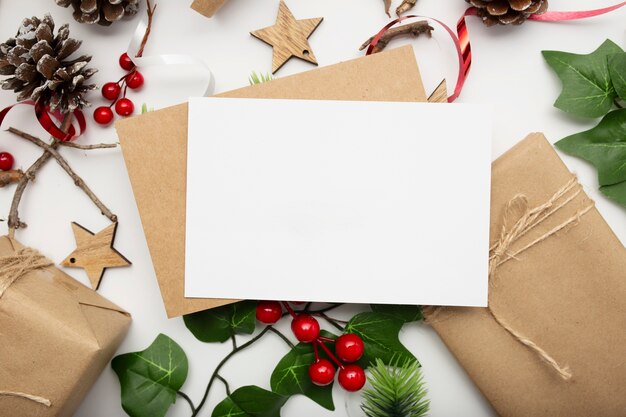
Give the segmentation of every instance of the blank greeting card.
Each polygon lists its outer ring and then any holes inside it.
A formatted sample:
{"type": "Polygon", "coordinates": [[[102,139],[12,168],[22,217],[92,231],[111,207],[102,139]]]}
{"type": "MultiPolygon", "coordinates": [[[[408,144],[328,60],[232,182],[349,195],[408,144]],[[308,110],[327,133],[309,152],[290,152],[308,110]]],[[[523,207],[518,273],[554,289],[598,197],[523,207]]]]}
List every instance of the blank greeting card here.
{"type": "Polygon", "coordinates": [[[189,100],[185,296],[197,297],[368,303],[478,306],[487,306],[491,151],[490,111],[478,105],[444,104],[200,98],[189,100]]]}

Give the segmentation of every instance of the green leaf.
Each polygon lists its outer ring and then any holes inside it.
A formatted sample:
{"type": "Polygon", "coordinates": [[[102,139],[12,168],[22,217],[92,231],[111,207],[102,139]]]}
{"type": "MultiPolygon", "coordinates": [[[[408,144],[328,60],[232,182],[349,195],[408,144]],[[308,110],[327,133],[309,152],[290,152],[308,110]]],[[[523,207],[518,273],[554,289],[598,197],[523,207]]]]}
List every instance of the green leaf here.
{"type": "Polygon", "coordinates": [[[600,117],[604,115],[611,109],[616,93],[610,78],[607,56],[623,52],[621,48],[610,40],[606,40],[596,51],[587,55],[580,55],[557,51],[542,51],[543,55],[547,62],[553,69],[561,80],[563,85],[562,91],[554,105],[562,110],[578,116],[589,117],[600,117]]]}
{"type": "Polygon", "coordinates": [[[427,392],[419,364],[415,362],[401,364],[395,363],[390,366],[385,366],[381,360],[377,359],[374,367],[370,368],[369,387],[363,391],[363,401],[361,408],[367,417],[393,417],[397,416],[408,417],[423,417],[429,411],[430,403],[426,396],[427,392]]]}
{"type": "Polygon", "coordinates": [[[626,53],[622,52],[623,53],[616,54],[609,56],[608,61],[609,71],[614,88],[617,94],[622,100],[626,100],[626,53]]]}
{"type": "Polygon", "coordinates": [[[599,176],[599,182],[602,186],[615,184],[626,180],[626,109],[620,109],[607,114],[597,126],[587,131],[569,136],[557,142],[555,146],[564,152],[584,159],[590,162],[597,168],[599,176]]]}
{"type": "Polygon", "coordinates": [[[375,312],[364,312],[353,317],[346,326],[345,333],[354,333],[358,335],[363,339],[364,345],[364,355],[358,362],[364,368],[369,366],[378,358],[382,360],[384,364],[391,364],[395,359],[401,362],[408,361],[418,361],[415,357],[399,340],[399,332],[404,324],[403,320],[388,314],[375,312]]]}
{"type": "Polygon", "coordinates": [[[626,208],[626,181],[623,182],[607,186],[600,187],[600,191],[606,196],[612,200],[613,200],[622,206],[626,208]]]}
{"type": "Polygon", "coordinates": [[[256,307],[256,301],[243,301],[240,302],[184,316],[183,318],[186,326],[198,340],[205,342],[223,342],[227,340],[232,336],[236,334],[253,334],[256,323],[255,315],[256,307]]]}
{"type": "MultiPolygon", "coordinates": [[[[315,360],[315,356],[312,344],[308,343],[299,343],[279,361],[271,376],[271,387],[273,392],[286,396],[290,396],[300,394],[304,395],[328,410],[335,411],[332,394],[332,383],[327,386],[318,386],[312,383],[308,373],[308,368],[315,360]]],[[[322,331],[323,336],[335,339],[335,335],[322,331]]],[[[320,356],[325,356],[322,351],[320,348],[320,356]]],[[[331,350],[334,348],[327,344],[331,350]]]]}
{"type": "Polygon", "coordinates": [[[273,79],[272,75],[268,73],[263,74],[263,73],[258,74],[254,71],[253,71],[250,76],[248,81],[250,85],[254,85],[263,83],[269,81],[273,79]]]}
{"type": "Polygon", "coordinates": [[[415,321],[419,321],[423,320],[423,316],[422,311],[420,306],[410,305],[381,305],[373,304],[369,307],[371,307],[372,311],[382,313],[388,314],[397,318],[401,320],[406,323],[415,321]]]}
{"type": "Polygon", "coordinates": [[[188,368],[187,357],[179,345],[166,335],[160,334],[150,346],[145,351],[123,354],[114,358],[111,365],[120,380],[122,405],[127,414],[132,417],[164,417],[171,405],[176,402],[176,393],[182,386],[187,378],[188,368]]]}
{"type": "Polygon", "coordinates": [[[228,397],[217,405],[213,411],[211,417],[280,417],[280,410],[289,398],[255,386],[245,386],[236,390],[228,397]]]}

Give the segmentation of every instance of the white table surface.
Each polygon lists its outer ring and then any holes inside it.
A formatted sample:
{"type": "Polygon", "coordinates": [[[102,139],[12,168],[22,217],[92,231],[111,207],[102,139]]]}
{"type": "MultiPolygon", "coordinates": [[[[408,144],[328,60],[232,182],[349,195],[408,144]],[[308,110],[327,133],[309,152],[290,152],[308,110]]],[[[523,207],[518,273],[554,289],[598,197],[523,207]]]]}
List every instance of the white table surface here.
{"type": "MultiPolygon", "coordinates": [[[[594,121],[574,119],[551,106],[561,89],[558,80],[544,62],[540,51],[547,48],[588,54],[608,38],[623,46],[626,42],[625,10],[580,22],[558,23],[530,22],[520,27],[486,28],[474,17],[468,20],[475,62],[459,102],[490,103],[495,115],[493,153],[495,159],[531,131],[544,131],[551,142],[594,125],[594,121]]],[[[183,389],[197,403],[216,364],[230,351],[230,344],[204,344],[196,340],[178,318],[167,320],[123,159],[119,149],[87,152],[66,149],[62,151],[75,169],[120,218],[115,246],[134,263],[131,268],[107,270],[99,293],[133,313],[133,324],[118,353],[145,349],[161,331],[184,347],[190,362],[190,373],[183,389]]],[[[191,0],[160,0],[146,54],[181,53],[193,55],[207,62],[216,77],[216,93],[246,85],[251,70],[266,72],[271,68],[271,48],[247,34],[252,30],[273,24],[279,0],[232,0],[210,21],[187,8],[191,0]]],[[[17,238],[59,262],[76,247],[69,222],[75,221],[96,232],[109,224],[55,163],[50,163],[38,174],[36,183],[28,187],[21,206],[21,217],[30,227],[17,233],[17,238]]],[[[433,417],[494,416],[493,411],[433,331],[422,324],[406,325],[400,338],[423,364],[433,417]]],[[[325,20],[309,40],[321,66],[361,56],[356,48],[388,21],[382,10],[382,0],[290,0],[288,4],[297,18],[324,16],[325,20]]],[[[101,71],[93,78],[101,85],[123,75],[116,58],[125,50],[138,18],[106,28],[76,24],[70,10],[57,7],[52,0],[0,1],[0,40],[13,36],[23,17],[51,12],[58,25],[70,21],[73,36],[84,40],[81,52],[94,55],[92,64],[101,71]]],[[[158,109],[202,93],[202,85],[191,70],[151,68],[145,71],[146,85],[141,92],[129,94],[139,107],[143,101],[158,109]]],[[[222,371],[233,387],[255,384],[268,388],[272,369],[286,351],[283,341],[269,336],[250,349],[241,353],[222,371]]],[[[453,86],[456,73],[455,52],[447,35],[438,26],[434,37],[408,41],[414,45],[428,92],[445,76],[453,86]]],[[[125,415],[120,405],[119,383],[111,368],[107,367],[76,414],[81,417],[112,417],[125,415]]],[[[626,239],[626,212],[598,193],[595,169],[582,161],[564,156],[565,163],[576,173],[601,212],[623,243],[626,239]]],[[[301,396],[291,398],[281,413],[284,417],[307,415],[347,415],[345,393],[336,384],[334,394],[337,409],[333,414],[301,396]]],[[[436,17],[453,26],[467,5],[463,0],[419,0],[415,13],[436,17]]],[[[15,156],[17,167],[28,167],[40,153],[35,147],[2,131],[0,135],[0,151],[9,151],[15,156]]],[[[29,109],[14,110],[3,127],[14,126],[45,137],[29,109]]],[[[578,10],[609,6],[614,0],[550,0],[552,10],[578,10]]],[[[92,122],[82,144],[117,140],[114,128],[99,128],[92,122]]],[[[276,75],[283,76],[314,68],[309,64],[291,59],[276,75]]],[[[0,190],[0,218],[7,218],[14,187],[0,190]]],[[[201,416],[210,416],[213,408],[226,394],[217,383],[201,416]]],[[[179,400],[167,416],[190,416],[189,407],[179,400]]],[[[0,91],[0,108],[16,100],[12,92],[0,91]]],[[[83,283],[88,282],[82,269],[66,270],[83,283]]],[[[363,307],[351,306],[344,308],[341,315],[347,317],[363,307]]],[[[105,102],[97,92],[90,95],[95,107],[105,102]]],[[[351,394],[347,403],[358,404],[358,398],[351,394]]],[[[0,234],[5,232],[5,223],[0,223],[0,234]]],[[[280,326],[288,333],[288,322],[280,326]]]]}

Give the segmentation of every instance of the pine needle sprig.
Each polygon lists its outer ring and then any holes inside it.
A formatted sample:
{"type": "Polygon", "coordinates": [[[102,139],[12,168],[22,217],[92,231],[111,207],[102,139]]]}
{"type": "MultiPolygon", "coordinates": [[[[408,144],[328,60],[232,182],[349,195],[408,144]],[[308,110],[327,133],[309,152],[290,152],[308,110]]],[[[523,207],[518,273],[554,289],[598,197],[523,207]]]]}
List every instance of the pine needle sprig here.
{"type": "Polygon", "coordinates": [[[429,409],[430,403],[426,396],[427,392],[420,365],[418,361],[407,361],[400,365],[396,361],[389,366],[385,365],[380,359],[376,359],[376,364],[370,368],[369,387],[363,393],[363,400],[361,408],[367,417],[424,417],[429,409]]]}
{"type": "Polygon", "coordinates": [[[257,74],[254,70],[249,77],[249,81],[250,85],[254,85],[263,83],[272,80],[273,78],[270,73],[262,74],[264,73],[257,74]]]}

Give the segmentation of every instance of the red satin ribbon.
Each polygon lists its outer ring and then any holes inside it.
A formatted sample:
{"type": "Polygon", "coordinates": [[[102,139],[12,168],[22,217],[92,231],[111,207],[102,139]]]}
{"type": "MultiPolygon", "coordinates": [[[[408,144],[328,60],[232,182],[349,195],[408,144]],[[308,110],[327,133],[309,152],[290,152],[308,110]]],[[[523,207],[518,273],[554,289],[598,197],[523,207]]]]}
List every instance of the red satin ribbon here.
{"type": "MultiPolygon", "coordinates": [[[[452,29],[440,20],[432,18],[426,16],[412,15],[400,17],[389,23],[375,35],[367,50],[366,55],[370,55],[378,42],[385,32],[398,23],[406,19],[413,18],[425,18],[433,20],[443,27],[448,33],[452,39],[456,47],[459,61],[459,70],[456,85],[453,94],[448,97],[448,102],[452,102],[456,100],[460,94],[472,64],[472,58],[471,47],[466,22],[466,16],[474,16],[478,14],[478,10],[470,6],[459,20],[457,24],[457,33],[455,34],[452,29]]],[[[561,21],[583,19],[609,13],[626,5],[626,1],[609,7],[594,10],[570,12],[548,12],[538,15],[531,15],[528,20],[555,22],[561,21]]]]}
{"type": "Polygon", "coordinates": [[[62,131],[53,120],[53,116],[60,123],[64,117],[60,112],[57,111],[50,113],[47,108],[38,102],[36,103],[32,101],[23,101],[7,107],[0,111],[0,127],[6,115],[16,106],[21,104],[34,106],[36,117],[42,127],[52,136],[61,141],[71,141],[83,134],[86,129],[86,120],[84,114],[79,110],[74,110],[73,115],[77,122],[79,130],[77,134],[74,126],[70,126],[67,133],[62,131]]]}

